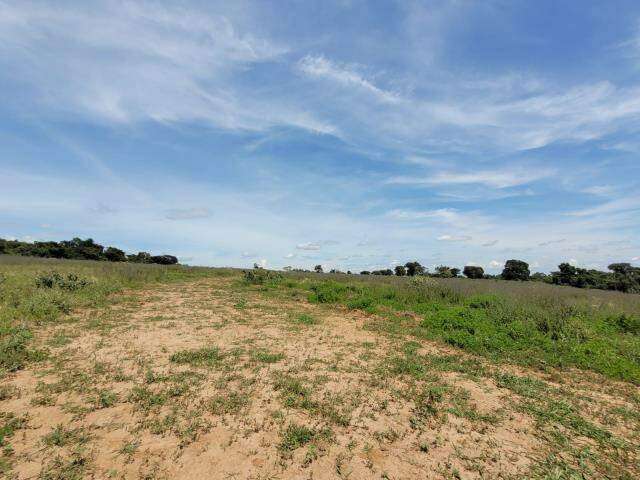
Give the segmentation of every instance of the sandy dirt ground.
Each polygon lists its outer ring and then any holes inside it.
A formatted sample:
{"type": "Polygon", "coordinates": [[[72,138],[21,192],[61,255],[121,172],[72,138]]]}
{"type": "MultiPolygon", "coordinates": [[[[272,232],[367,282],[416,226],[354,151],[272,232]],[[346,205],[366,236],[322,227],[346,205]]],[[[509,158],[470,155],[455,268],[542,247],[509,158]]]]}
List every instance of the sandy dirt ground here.
{"type": "MultiPolygon", "coordinates": [[[[3,378],[0,411],[15,427],[7,443],[5,478],[28,479],[124,478],[139,479],[423,479],[532,478],[549,457],[567,452],[550,440],[550,429],[542,428],[539,417],[522,407],[523,397],[496,382],[496,369],[444,346],[380,333],[373,327],[375,320],[361,312],[308,304],[304,301],[266,295],[254,289],[239,287],[235,279],[215,278],[195,282],[158,286],[149,291],[130,292],[125,300],[102,310],[79,312],[70,320],[50,327],[36,340],[51,351],[49,358],[3,378]],[[445,359],[460,358],[459,367],[425,369],[410,362],[413,358],[445,359]]],[[[500,366],[509,375],[530,375],[552,388],[565,390],[590,423],[627,442],[638,442],[637,424],[623,419],[606,425],[608,411],[634,411],[635,386],[606,384],[576,372],[570,382],[555,382],[553,375],[500,366]]],[[[571,440],[572,448],[599,448],[592,435],[571,434],[572,425],[559,421],[554,428],[571,440]]],[[[621,466],[611,477],[633,469],[638,457],[627,456],[611,463],[621,466]]]]}

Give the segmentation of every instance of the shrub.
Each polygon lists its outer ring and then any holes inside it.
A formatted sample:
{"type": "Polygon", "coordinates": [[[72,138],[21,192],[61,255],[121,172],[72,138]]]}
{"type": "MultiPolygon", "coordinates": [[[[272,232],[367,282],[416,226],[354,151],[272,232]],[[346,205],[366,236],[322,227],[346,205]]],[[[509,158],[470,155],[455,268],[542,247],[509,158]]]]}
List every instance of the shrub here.
{"type": "Polygon", "coordinates": [[[312,292],[308,300],[315,303],[335,303],[345,299],[348,291],[352,288],[344,284],[333,281],[328,281],[312,285],[310,288],[312,292]]]}
{"type": "Polygon", "coordinates": [[[38,288],[58,288],[70,291],[75,291],[87,287],[90,283],[89,281],[73,273],[68,273],[65,277],[57,272],[54,271],[49,273],[39,275],[36,279],[35,283],[38,288]]]}
{"type": "Polygon", "coordinates": [[[609,317],[609,321],[622,333],[630,333],[636,335],[640,335],[640,317],[637,317],[623,313],[614,317],[609,317]]]}
{"type": "Polygon", "coordinates": [[[259,285],[264,285],[268,283],[278,283],[284,278],[282,274],[273,271],[262,269],[255,269],[251,270],[243,270],[243,279],[246,284],[259,285]]]}

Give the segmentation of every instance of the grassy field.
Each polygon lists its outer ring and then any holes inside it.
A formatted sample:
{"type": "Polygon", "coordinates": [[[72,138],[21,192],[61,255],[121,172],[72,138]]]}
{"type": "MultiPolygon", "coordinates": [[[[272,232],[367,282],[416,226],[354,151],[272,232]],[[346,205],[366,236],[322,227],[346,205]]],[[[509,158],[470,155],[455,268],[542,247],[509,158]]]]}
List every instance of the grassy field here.
{"type": "Polygon", "coordinates": [[[277,281],[266,284],[281,290],[283,285],[290,289],[304,292],[309,301],[315,303],[340,304],[352,309],[359,309],[382,317],[375,327],[385,331],[439,341],[496,360],[540,368],[551,367],[574,367],[594,371],[613,378],[640,383],[640,295],[631,295],[614,292],[561,287],[535,282],[511,282],[495,280],[446,279],[341,275],[323,276],[297,274],[294,281],[277,281]]]}
{"type": "Polygon", "coordinates": [[[371,478],[516,479],[639,478],[640,469],[640,296],[531,283],[293,273],[284,275],[259,270],[247,276],[239,270],[0,257],[0,475],[15,479],[145,478],[371,478]]]}

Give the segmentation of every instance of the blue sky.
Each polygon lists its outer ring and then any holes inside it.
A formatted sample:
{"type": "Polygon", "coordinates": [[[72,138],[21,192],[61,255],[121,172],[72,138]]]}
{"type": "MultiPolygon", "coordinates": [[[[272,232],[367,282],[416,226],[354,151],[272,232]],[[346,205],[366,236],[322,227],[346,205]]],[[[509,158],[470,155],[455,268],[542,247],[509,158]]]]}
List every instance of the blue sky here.
{"type": "Polygon", "coordinates": [[[81,236],[126,249],[177,254],[184,263],[208,265],[324,266],[355,270],[382,268],[415,259],[428,266],[477,264],[496,272],[507,258],[523,259],[542,272],[564,261],[599,269],[614,261],[640,262],[640,4],[636,1],[379,1],[317,1],[44,2],[0,1],[0,237],[43,240],[81,236]]]}

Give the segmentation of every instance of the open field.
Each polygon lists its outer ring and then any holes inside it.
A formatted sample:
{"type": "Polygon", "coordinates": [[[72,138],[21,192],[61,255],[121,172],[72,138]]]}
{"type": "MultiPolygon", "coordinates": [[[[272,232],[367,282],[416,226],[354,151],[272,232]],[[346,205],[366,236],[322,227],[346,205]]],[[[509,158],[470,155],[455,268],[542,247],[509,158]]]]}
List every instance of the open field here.
{"type": "Polygon", "coordinates": [[[260,270],[247,280],[239,270],[61,261],[0,257],[0,447],[0,470],[6,478],[78,479],[83,478],[163,478],[280,479],[369,478],[516,479],[639,478],[640,472],[640,296],[538,284],[458,279],[443,280],[304,274],[271,274],[260,270]]]}

